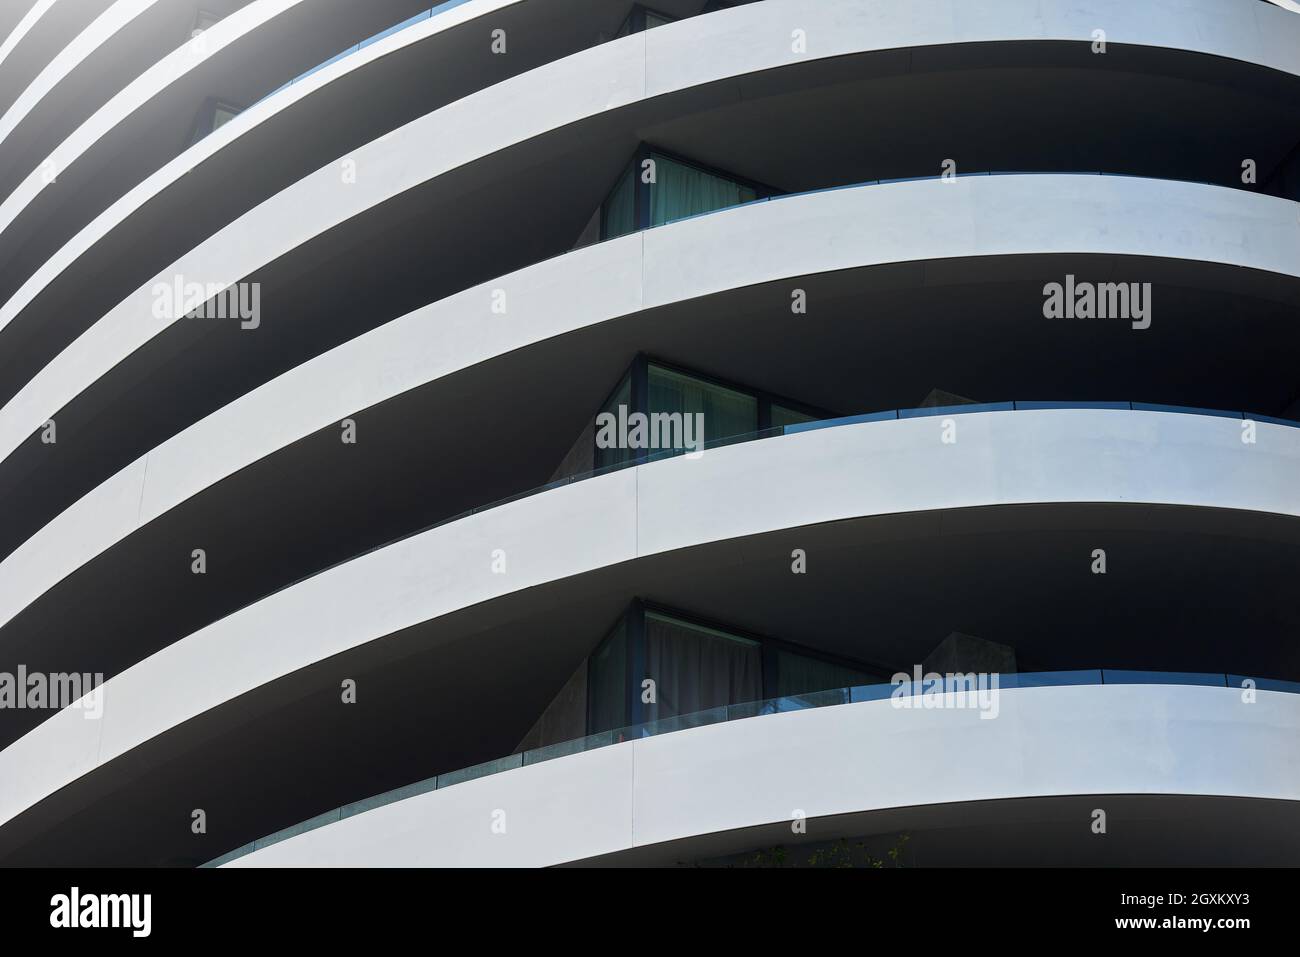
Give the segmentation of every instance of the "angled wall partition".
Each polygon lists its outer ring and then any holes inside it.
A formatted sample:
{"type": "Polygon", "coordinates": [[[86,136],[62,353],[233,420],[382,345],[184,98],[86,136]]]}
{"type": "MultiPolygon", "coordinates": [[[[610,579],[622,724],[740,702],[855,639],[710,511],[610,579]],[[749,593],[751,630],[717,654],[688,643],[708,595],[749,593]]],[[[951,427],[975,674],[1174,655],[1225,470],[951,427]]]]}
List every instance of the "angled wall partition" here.
{"type": "Polygon", "coordinates": [[[1293,577],[1300,537],[1300,15],[1260,1],[898,0],[432,0],[68,1],[2,20],[0,135],[0,864],[406,866],[735,863],[784,840],[792,807],[817,824],[805,850],[844,836],[885,851],[908,838],[916,864],[1294,864],[1300,787],[1294,759],[1300,673],[1293,577]],[[1072,824],[1098,794],[1136,837],[1123,845],[1080,842],[1072,824]],[[499,810],[522,823],[498,842],[487,820],[499,810]]]}

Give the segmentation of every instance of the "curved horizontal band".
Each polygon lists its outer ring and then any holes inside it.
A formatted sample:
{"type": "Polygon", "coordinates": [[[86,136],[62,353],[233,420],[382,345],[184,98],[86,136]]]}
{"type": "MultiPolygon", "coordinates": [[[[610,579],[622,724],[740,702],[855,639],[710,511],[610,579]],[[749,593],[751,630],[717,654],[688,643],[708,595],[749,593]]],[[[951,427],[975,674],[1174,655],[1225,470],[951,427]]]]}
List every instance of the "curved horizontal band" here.
{"type": "MultiPolygon", "coordinates": [[[[163,0],[117,0],[46,64],[42,70],[0,118],[0,146],[22,122],[36,110],[42,99],[91,55],[107,43],[111,42],[115,35],[134,20],[163,0]]],[[[46,11],[42,10],[39,15],[43,16],[46,11]]]]}
{"type": "Polygon", "coordinates": [[[0,65],[1,67],[17,47],[55,3],[55,0],[34,0],[31,6],[19,15],[11,30],[5,35],[5,39],[0,44],[0,65]]]}
{"type": "MultiPolygon", "coordinates": [[[[47,162],[31,172],[0,204],[0,239],[20,217],[37,218],[54,182],[49,177],[55,171],[62,180],[111,135],[119,136],[130,122],[143,129],[151,119],[147,111],[201,67],[235,73],[248,70],[248,40],[260,40],[270,28],[290,32],[298,22],[289,16],[305,0],[275,0],[243,7],[203,32],[202,39],[184,42],[117,93],[51,151],[47,162]]],[[[364,50],[332,63],[254,103],[232,122],[223,125],[138,182],[95,216],[25,279],[0,309],[0,330],[25,309],[62,271],[141,208],[184,181],[188,173],[260,125],[273,121],[299,100],[405,46],[522,0],[474,0],[466,11],[454,9],[368,45],[364,50]]],[[[328,157],[316,156],[313,165],[328,157]]]]}
{"type": "MultiPolygon", "coordinates": [[[[263,203],[190,251],[121,302],[48,365],[0,411],[0,459],[4,457],[104,373],[159,333],[168,323],[153,316],[154,286],[177,275],[202,276],[205,282],[232,284],[351,218],[448,171],[566,125],[638,102],[700,85],[809,61],[883,49],[1006,40],[1086,40],[1102,17],[1112,42],[1157,46],[1229,57],[1300,75],[1300,25],[1263,5],[1248,18],[1252,28],[1242,30],[1242,19],[1205,0],[1177,16],[1167,16],[1117,0],[1102,0],[1047,15],[1031,0],[1002,0],[994,11],[973,11],[957,2],[928,6],[922,16],[906,5],[809,4],[804,0],[768,0],[616,40],[548,65],[448,105],[350,154],[349,159],[368,172],[358,183],[345,184],[335,165],[326,166],[263,203]],[[802,30],[810,40],[805,53],[790,43],[792,30],[802,30]],[[603,84],[591,84],[592,75],[606,78],[603,84]]],[[[23,293],[0,310],[0,323],[10,320],[29,294],[23,293]]],[[[448,13],[469,16],[472,5],[448,13]]]]}
{"type": "Polygon", "coordinates": [[[1241,420],[1169,413],[1102,410],[1050,410],[901,419],[810,431],[630,468],[509,503],[391,544],[275,593],[179,641],[105,683],[102,719],[88,722],[77,708],[60,711],[0,753],[0,825],[48,795],[172,728],[237,697],[336,654],[482,602],[626,562],[718,541],[845,519],[913,512],[1039,503],[1150,503],[1300,516],[1300,491],[1293,478],[1300,463],[1300,429],[1258,422],[1255,443],[1243,443],[1241,420]],[[494,572],[492,557],[498,551],[509,555],[509,574],[494,572]]]}
{"type": "Polygon", "coordinates": [[[1011,176],[903,183],[821,192],[725,211],[587,247],[429,305],[300,365],[200,421],[137,460],[64,511],[0,563],[0,626],[61,580],[144,525],[245,467],[339,420],[470,365],[587,326],[672,303],[798,276],[905,261],[956,259],[978,255],[1085,254],[1126,255],[1227,264],[1300,277],[1300,225],[1291,202],[1215,187],[1123,177],[1011,176]],[[496,290],[504,290],[512,307],[505,317],[490,313],[496,290]],[[571,294],[577,286],[586,291],[576,303],[571,294]]]}
{"type": "Polygon", "coordinates": [[[1141,256],[1238,266],[1300,278],[1300,224],[1289,201],[1214,187],[1122,177],[1031,175],[890,184],[803,195],[704,216],[581,249],[423,307],[283,374],[176,435],[82,497],[0,563],[0,627],[68,575],[152,521],[241,469],[341,419],[477,363],[569,332],[658,307],[798,276],[900,262],[1059,253],[1141,256]],[[505,316],[491,313],[494,290],[505,291],[511,308],[505,316]]]}
{"type": "MultiPolygon", "coordinates": [[[[252,4],[232,14],[204,32],[202,44],[183,42],[121,90],[84,122],[50,153],[46,160],[54,171],[66,171],[95,142],[118,126],[132,113],[146,104],[150,98],[211,57],[236,44],[240,38],[260,28],[271,19],[304,0],[274,0],[269,4],[252,4]]],[[[58,182],[38,166],[0,204],[0,232],[7,228],[37,194],[58,182]]],[[[113,25],[116,30],[159,0],[121,0],[105,16],[115,14],[122,21],[113,25]],[[120,15],[121,7],[132,7],[129,18],[120,15]]],[[[0,119],[0,145],[36,104],[25,104],[26,93],[11,112],[0,119]]],[[[63,53],[96,40],[101,44],[108,40],[97,21],[63,53]]],[[[94,50],[96,46],[90,46],[82,52],[83,57],[94,50]]]]}
{"type": "Polygon", "coordinates": [[[225,865],[237,867],[366,866],[550,866],[741,829],[789,824],[796,814],[808,819],[941,804],[1079,795],[1209,795],[1300,800],[1300,696],[1264,691],[1248,704],[1239,689],[1151,685],[1102,685],[1061,688],[1025,688],[996,691],[996,712],[961,708],[903,709],[884,699],[738,720],[648,737],[508,771],[400,800],[260,848],[225,865]],[[493,830],[493,822],[507,821],[509,841],[493,830]]]}

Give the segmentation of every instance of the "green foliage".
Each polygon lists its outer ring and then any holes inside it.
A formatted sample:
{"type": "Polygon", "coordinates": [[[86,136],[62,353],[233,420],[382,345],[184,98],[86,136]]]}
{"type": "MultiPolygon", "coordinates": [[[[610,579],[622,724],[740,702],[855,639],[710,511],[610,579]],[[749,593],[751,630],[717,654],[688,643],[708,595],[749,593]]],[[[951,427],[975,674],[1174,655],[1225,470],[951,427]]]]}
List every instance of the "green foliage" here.
{"type": "Polygon", "coordinates": [[[877,868],[904,867],[903,852],[909,839],[909,834],[901,833],[884,857],[877,857],[868,852],[864,841],[851,842],[846,838],[805,851],[790,849],[780,845],[759,849],[734,866],[743,867],[877,868]]]}

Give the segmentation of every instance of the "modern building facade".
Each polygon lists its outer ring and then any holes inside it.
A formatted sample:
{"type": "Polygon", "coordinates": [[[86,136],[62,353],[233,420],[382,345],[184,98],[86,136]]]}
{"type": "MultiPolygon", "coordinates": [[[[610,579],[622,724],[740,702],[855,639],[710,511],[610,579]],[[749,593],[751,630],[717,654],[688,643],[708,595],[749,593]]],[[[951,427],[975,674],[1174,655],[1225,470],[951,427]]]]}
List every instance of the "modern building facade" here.
{"type": "Polygon", "coordinates": [[[0,19],[0,653],[0,865],[441,866],[884,864],[1296,864],[1300,852],[1300,50],[1300,9],[1269,0],[451,0],[23,0],[0,19]]]}

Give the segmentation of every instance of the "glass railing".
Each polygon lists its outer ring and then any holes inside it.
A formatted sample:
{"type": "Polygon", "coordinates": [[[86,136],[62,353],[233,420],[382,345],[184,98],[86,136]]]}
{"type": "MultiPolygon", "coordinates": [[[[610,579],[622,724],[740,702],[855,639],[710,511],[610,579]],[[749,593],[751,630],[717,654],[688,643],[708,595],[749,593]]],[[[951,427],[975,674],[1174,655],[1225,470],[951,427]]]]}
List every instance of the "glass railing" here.
{"type": "MultiPolygon", "coordinates": [[[[593,734],[581,738],[519,752],[470,767],[442,774],[337,808],[247,844],[201,866],[216,867],[311,830],[418,795],[508,771],[633,740],[744,719],[849,704],[936,693],[917,689],[914,684],[891,682],[797,694],[723,706],[593,734]]],[[[1300,694],[1300,682],[1225,674],[1096,669],[1092,670],[999,674],[996,691],[1045,687],[1148,684],[1153,685],[1187,685],[1300,694]]]]}
{"type": "Polygon", "coordinates": [[[428,9],[414,15],[403,21],[361,40],[324,61],[305,71],[259,99],[253,105],[261,102],[326,68],[384,39],[428,20],[437,15],[465,4],[469,0],[445,0],[428,9]]]}
{"type": "MultiPolygon", "coordinates": [[[[363,39],[297,76],[259,99],[257,104],[337,62],[359,52],[363,49],[392,35],[430,19],[438,14],[462,5],[469,0],[446,0],[414,15],[401,22],[363,39]]],[[[1288,0],[1263,0],[1271,5],[1287,7],[1288,0]]]]}
{"type": "Polygon", "coordinates": [[[445,0],[445,1],[364,39],[304,72],[257,100],[254,105],[272,97],[333,64],[350,56],[375,43],[427,20],[438,14],[462,5],[469,0],[445,0]]]}
{"type": "MultiPolygon", "coordinates": [[[[248,108],[255,106],[328,67],[384,39],[428,20],[439,14],[463,5],[469,0],[447,0],[362,40],[307,70],[261,97],[248,108]]],[[[676,223],[732,208],[776,201],[784,199],[863,186],[922,181],[946,178],[942,172],[917,176],[875,179],[791,193],[779,193],[738,204],[667,220],[649,228],[676,223]]],[[[1042,174],[1046,171],[1018,170],[993,170],[951,173],[947,178],[964,178],[980,176],[1026,175],[1042,174]]],[[[1054,175],[1088,175],[1151,178],[1148,174],[1083,170],[1079,171],[1057,171],[1054,175]]],[[[1231,188],[1237,188],[1236,182],[1216,183],[1209,181],[1168,177],[1176,181],[1231,188]]],[[[1300,200],[1300,196],[1286,196],[1291,199],[1300,200]]],[[[1263,0],[1270,3],[1274,0],[1263,0]]]]}
{"type": "MultiPolygon", "coordinates": [[[[1131,173],[1095,170],[993,170],[962,172],[952,174],[934,173],[904,177],[865,180],[795,192],[779,193],[720,208],[705,210],[665,221],[646,228],[655,229],[730,210],[791,199],[870,186],[1002,176],[1077,176],[1140,179],[1154,179],[1231,189],[1244,188],[1231,181],[1217,182],[1173,175],[1171,171],[1164,171],[1160,177],[1146,173],[1131,173]]],[[[1294,201],[1300,201],[1300,194],[1276,196],[1294,201]]],[[[1276,195],[1264,191],[1263,195],[1276,195]]],[[[1262,192],[1257,189],[1247,191],[1262,192]]]]}
{"type": "MultiPolygon", "coordinates": [[[[824,429],[867,423],[943,415],[1001,412],[1053,410],[1100,410],[1151,411],[1228,418],[1300,428],[1300,421],[1250,413],[1182,406],[1132,402],[1049,401],[1005,401],[1001,402],[889,410],[846,416],[776,427],[708,440],[702,443],[701,450],[705,451],[748,442],[824,429]]],[[[535,495],[622,470],[688,454],[696,450],[688,448],[654,450],[641,457],[568,476],[455,514],[401,535],[297,578],[254,599],[255,603],[363,556],[440,527],[535,495]]]]}

